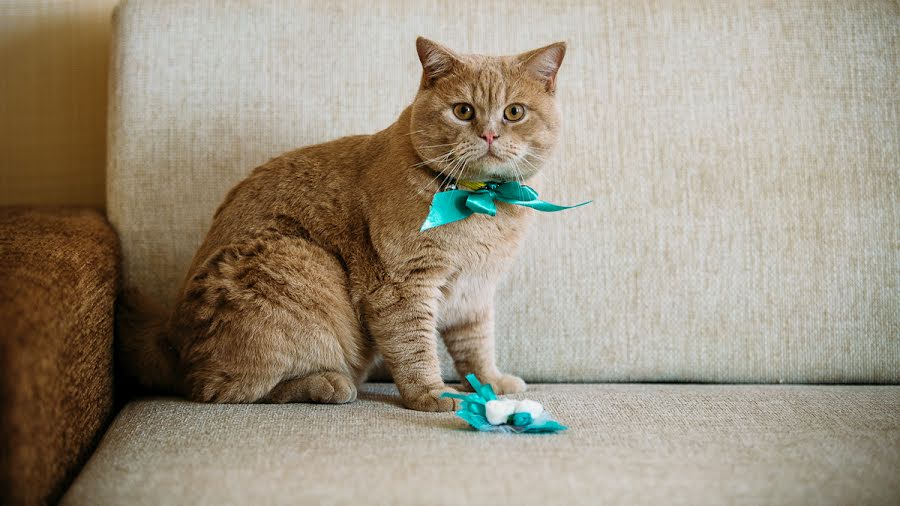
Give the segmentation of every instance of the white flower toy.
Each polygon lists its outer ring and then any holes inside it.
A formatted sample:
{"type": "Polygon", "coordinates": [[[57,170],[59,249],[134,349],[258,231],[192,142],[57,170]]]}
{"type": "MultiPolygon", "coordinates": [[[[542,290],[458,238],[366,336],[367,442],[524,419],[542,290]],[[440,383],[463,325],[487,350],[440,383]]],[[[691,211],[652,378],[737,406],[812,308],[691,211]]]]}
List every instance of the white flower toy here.
{"type": "Polygon", "coordinates": [[[455,413],[465,420],[478,431],[525,433],[550,433],[566,430],[566,427],[553,420],[538,402],[531,400],[498,399],[490,384],[482,384],[472,373],[465,377],[472,386],[475,392],[467,395],[446,393],[442,396],[463,400],[461,409],[455,413]]]}

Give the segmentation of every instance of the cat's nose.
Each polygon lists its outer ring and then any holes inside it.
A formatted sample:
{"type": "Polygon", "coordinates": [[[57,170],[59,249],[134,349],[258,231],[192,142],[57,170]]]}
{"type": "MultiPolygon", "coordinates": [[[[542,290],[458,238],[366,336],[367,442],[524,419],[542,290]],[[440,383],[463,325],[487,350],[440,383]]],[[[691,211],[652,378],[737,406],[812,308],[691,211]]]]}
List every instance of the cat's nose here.
{"type": "Polygon", "coordinates": [[[496,133],[488,131],[486,131],[481,135],[481,139],[482,138],[487,142],[488,146],[491,146],[494,140],[499,137],[496,133]]]}

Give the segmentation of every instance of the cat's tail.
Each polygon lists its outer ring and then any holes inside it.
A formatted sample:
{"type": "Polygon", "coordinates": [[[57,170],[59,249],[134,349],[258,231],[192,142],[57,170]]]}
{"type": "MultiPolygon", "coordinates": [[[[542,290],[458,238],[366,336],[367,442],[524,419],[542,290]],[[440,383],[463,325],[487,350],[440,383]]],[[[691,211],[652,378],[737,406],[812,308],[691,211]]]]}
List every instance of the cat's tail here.
{"type": "Polygon", "coordinates": [[[116,356],[120,372],[144,389],[158,393],[181,393],[180,383],[178,372],[178,353],[169,342],[167,334],[168,321],[165,310],[153,301],[142,295],[136,290],[128,289],[121,296],[117,307],[116,322],[116,356]]]}

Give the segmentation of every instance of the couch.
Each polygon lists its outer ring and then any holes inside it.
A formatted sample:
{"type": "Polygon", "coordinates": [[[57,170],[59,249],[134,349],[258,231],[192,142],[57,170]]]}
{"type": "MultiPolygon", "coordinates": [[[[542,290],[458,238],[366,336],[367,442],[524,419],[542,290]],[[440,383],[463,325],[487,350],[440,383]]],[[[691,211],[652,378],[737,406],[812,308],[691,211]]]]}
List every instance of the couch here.
{"type": "MultiPolygon", "coordinates": [[[[128,0],[115,10],[109,97],[106,214],[76,209],[5,209],[0,220],[0,311],[10,330],[3,338],[3,502],[32,504],[57,500],[67,505],[160,504],[899,504],[900,499],[900,10],[896,1],[853,2],[757,1],[632,2],[581,0],[488,3],[475,1],[128,0]],[[562,204],[594,199],[590,207],[537,217],[516,264],[498,292],[497,330],[499,366],[529,381],[527,396],[543,403],[570,430],[552,436],[493,435],[475,432],[451,413],[433,414],[404,410],[391,383],[367,383],[351,405],[203,405],[172,397],[130,395],[115,367],[112,330],[116,295],[134,286],[170,307],[188,265],[226,191],[260,163],[286,150],[348,134],[372,132],[389,125],[414,95],[420,71],[413,44],[418,34],[465,52],[512,53],[562,39],[570,43],[558,80],[558,96],[566,123],[561,147],[541,179],[543,197],[562,204]]],[[[446,380],[458,381],[442,349],[446,380]]]]}

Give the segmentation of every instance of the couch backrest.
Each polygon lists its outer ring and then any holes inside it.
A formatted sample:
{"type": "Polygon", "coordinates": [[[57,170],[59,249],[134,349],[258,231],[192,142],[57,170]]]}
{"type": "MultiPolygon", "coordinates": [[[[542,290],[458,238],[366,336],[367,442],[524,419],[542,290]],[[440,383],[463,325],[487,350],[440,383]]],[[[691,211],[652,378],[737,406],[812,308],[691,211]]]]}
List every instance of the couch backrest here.
{"type": "Polygon", "coordinates": [[[390,124],[415,94],[420,72],[413,41],[420,33],[464,52],[513,53],[562,39],[571,44],[559,77],[559,98],[566,122],[562,146],[546,175],[544,196],[555,202],[572,203],[591,198],[595,203],[577,210],[538,216],[520,259],[499,292],[497,329],[500,365],[533,381],[895,382],[900,380],[900,18],[897,2],[723,2],[517,1],[346,1],[130,0],[116,11],[109,125],[108,200],[110,218],[121,235],[127,281],[169,305],[225,191],[257,165],[288,149],[349,134],[373,132],[390,124]]]}

